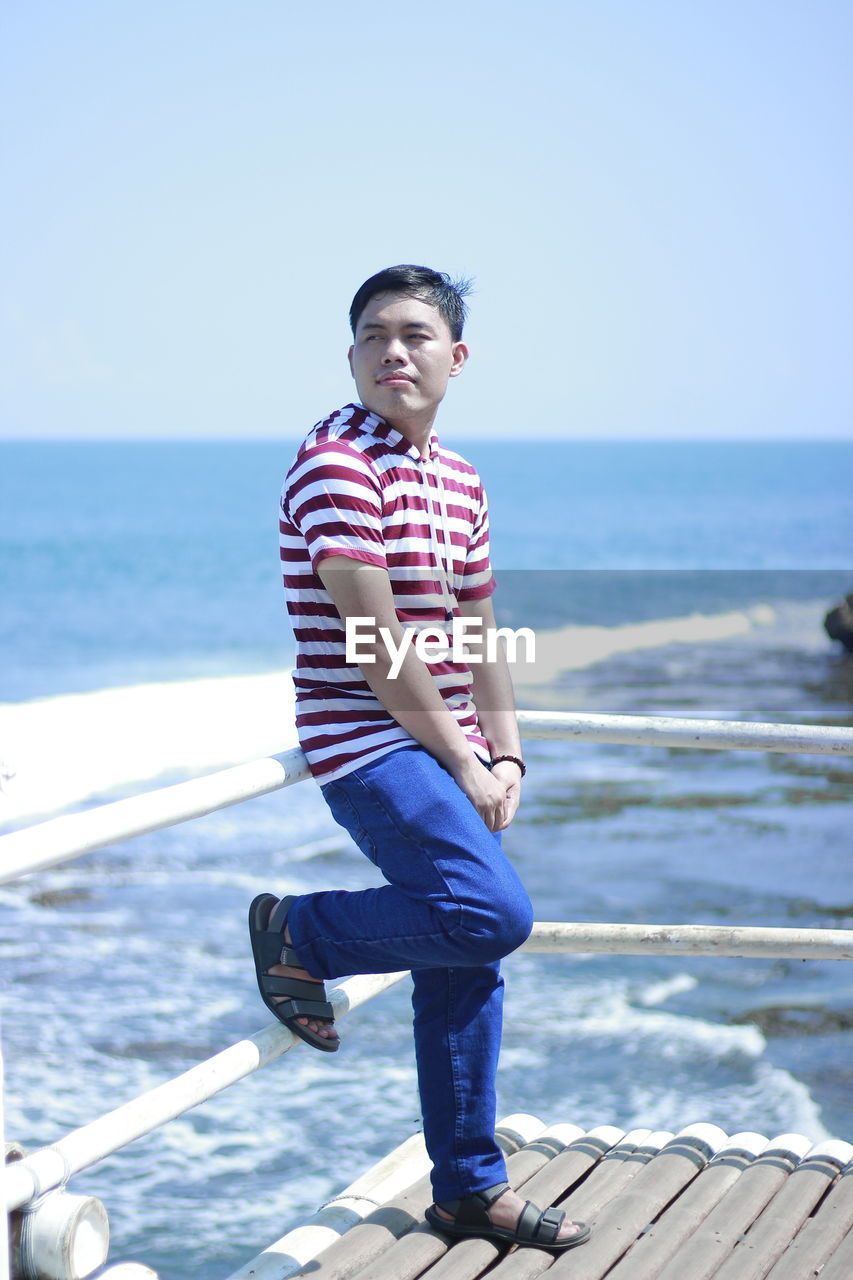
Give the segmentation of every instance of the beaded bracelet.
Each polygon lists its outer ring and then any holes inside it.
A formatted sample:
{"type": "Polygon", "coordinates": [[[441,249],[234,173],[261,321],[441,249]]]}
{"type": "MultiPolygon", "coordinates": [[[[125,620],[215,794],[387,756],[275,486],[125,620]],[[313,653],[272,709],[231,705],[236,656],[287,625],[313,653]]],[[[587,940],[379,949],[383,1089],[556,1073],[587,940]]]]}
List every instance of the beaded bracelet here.
{"type": "Polygon", "coordinates": [[[527,770],[523,761],[517,757],[512,755],[501,755],[490,760],[491,767],[502,762],[510,762],[516,764],[520,770],[522,779],[526,774],[527,770]]]}

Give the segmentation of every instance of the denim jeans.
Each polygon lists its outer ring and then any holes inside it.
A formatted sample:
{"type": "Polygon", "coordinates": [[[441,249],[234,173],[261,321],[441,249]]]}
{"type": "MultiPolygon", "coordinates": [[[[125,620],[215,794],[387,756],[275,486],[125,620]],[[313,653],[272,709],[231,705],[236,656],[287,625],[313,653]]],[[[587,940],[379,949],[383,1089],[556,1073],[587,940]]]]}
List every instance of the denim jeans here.
{"type": "Polygon", "coordinates": [[[317,978],[412,969],[415,1049],[426,1146],[433,1164],[432,1184],[436,1201],[454,1199],[505,1180],[504,1158],[495,1141],[495,1077],[501,1036],[503,987],[498,961],[525,941],[532,926],[531,902],[503,852],[499,835],[491,833],[458,785],[435,759],[418,746],[392,752],[321,787],[333,815],[386,877],[387,885],[361,891],[324,891],[297,897],[288,918],[292,942],[304,966],[317,978]]]}

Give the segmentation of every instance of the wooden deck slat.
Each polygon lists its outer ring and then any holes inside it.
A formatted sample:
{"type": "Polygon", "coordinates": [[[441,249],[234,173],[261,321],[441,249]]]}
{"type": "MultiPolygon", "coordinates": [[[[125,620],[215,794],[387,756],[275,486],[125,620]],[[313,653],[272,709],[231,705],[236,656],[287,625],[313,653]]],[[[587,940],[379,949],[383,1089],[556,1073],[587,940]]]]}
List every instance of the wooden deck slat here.
{"type": "Polygon", "coordinates": [[[831,1258],[853,1227],[853,1161],[845,1168],[814,1215],[803,1226],[793,1241],[767,1275],[766,1280],[799,1280],[819,1273],[819,1269],[831,1258]]]}
{"type": "MultiPolygon", "coordinates": [[[[519,1195],[543,1207],[550,1205],[569,1190],[624,1137],[623,1131],[610,1126],[602,1126],[585,1134],[581,1130],[562,1152],[557,1154],[526,1182],[518,1187],[519,1195]]],[[[455,1242],[445,1256],[425,1273],[429,1280],[475,1280],[506,1251],[506,1247],[489,1240],[473,1240],[455,1242]]]]}
{"type": "Polygon", "coordinates": [[[850,1231],[836,1249],[820,1274],[821,1280],[849,1280],[853,1273],[853,1231],[850,1231]]]}
{"type": "MultiPolygon", "coordinates": [[[[371,1260],[364,1273],[371,1280],[410,1280],[421,1275],[442,1259],[448,1250],[448,1238],[422,1223],[389,1246],[381,1258],[371,1260]]],[[[577,1126],[557,1125],[547,1130],[507,1159],[507,1173],[511,1185],[516,1186],[525,1182],[566,1147],[569,1142],[583,1134],[577,1126]]],[[[471,1242],[488,1247],[488,1241],[471,1242]]],[[[350,1276],[357,1277],[360,1272],[351,1272],[350,1276]]],[[[479,1275],[479,1268],[472,1274],[479,1275]]],[[[428,1203],[432,1202],[431,1194],[428,1203]]]]}
{"type": "Polygon", "coordinates": [[[558,1207],[566,1211],[575,1220],[592,1221],[607,1203],[614,1199],[658,1153],[674,1135],[668,1131],[633,1130],[628,1132],[623,1140],[615,1145],[595,1166],[581,1184],[567,1196],[558,1202],[558,1207]]]}
{"type": "MultiPolygon", "coordinates": [[[[668,1132],[651,1133],[648,1129],[632,1130],[596,1163],[579,1186],[557,1202],[558,1207],[566,1211],[572,1219],[590,1222],[604,1205],[612,1201],[654,1157],[665,1143],[674,1136],[668,1132]]],[[[554,1262],[554,1256],[542,1250],[529,1248],[516,1250],[507,1254],[488,1275],[495,1280],[531,1280],[550,1268],[554,1262]]],[[[572,1249],[572,1256],[580,1256],[572,1249]]],[[[581,1251],[589,1246],[583,1244],[581,1251]]]]}
{"type": "Polygon", "coordinates": [[[403,1236],[409,1234],[423,1224],[425,1208],[431,1203],[432,1197],[429,1177],[424,1177],[400,1196],[370,1214],[299,1272],[298,1276],[309,1275],[315,1280],[346,1280],[359,1274],[365,1266],[376,1265],[381,1258],[403,1236]]]}
{"type": "MultiPolygon", "coordinates": [[[[310,1275],[313,1280],[347,1280],[394,1245],[398,1238],[424,1222],[424,1211],[432,1201],[430,1178],[425,1176],[369,1215],[299,1271],[296,1276],[310,1275]]],[[[546,1130],[544,1123],[532,1117],[514,1116],[497,1127],[496,1140],[509,1158],[520,1149],[523,1142],[534,1139],[546,1130]]]]}
{"type": "Polygon", "coordinates": [[[447,1241],[426,1224],[421,1223],[384,1253],[381,1258],[375,1259],[353,1275],[353,1280],[368,1276],[370,1280],[413,1280],[431,1269],[433,1264],[444,1256],[448,1248],[447,1241]]]}
{"type": "Polygon", "coordinates": [[[524,1197],[543,1207],[552,1205],[581,1183],[591,1171],[626,1141],[627,1135],[622,1131],[610,1126],[601,1126],[577,1137],[530,1179],[524,1185],[521,1191],[524,1197]]]}
{"type": "Polygon", "coordinates": [[[590,1241],[579,1250],[559,1256],[551,1270],[554,1276],[570,1276],[575,1280],[601,1280],[627,1251],[649,1223],[653,1221],[680,1192],[694,1180],[726,1139],[724,1131],[710,1125],[694,1125],[687,1128],[671,1139],[635,1177],[616,1201],[611,1201],[591,1223],[593,1229],[590,1241]]]}
{"type": "Polygon", "coordinates": [[[850,1144],[837,1142],[821,1144],[813,1149],[789,1177],[741,1241],[737,1243],[731,1256],[718,1271],[715,1280],[763,1280],[773,1265],[783,1253],[808,1217],[833,1185],[841,1170],[853,1155],[850,1144]]]}
{"type": "Polygon", "coordinates": [[[726,1135],[714,1125],[693,1125],[676,1135],[638,1130],[625,1134],[607,1125],[586,1133],[571,1125],[545,1126],[531,1117],[517,1117],[520,1132],[502,1134],[510,1180],[525,1198],[543,1206],[554,1203],[593,1226],[591,1239],[581,1247],[556,1254],[537,1248],[513,1248],[478,1238],[454,1241],[425,1224],[424,1211],[433,1198],[428,1178],[421,1178],[380,1207],[305,1265],[298,1275],[315,1280],[535,1280],[547,1271],[567,1280],[851,1280],[853,1276],[853,1144],[832,1140],[814,1146],[803,1136],[789,1133],[771,1141],[757,1134],[726,1135]]]}
{"type": "Polygon", "coordinates": [[[740,1236],[745,1233],[777,1192],[811,1146],[808,1140],[797,1135],[785,1135],[772,1141],[765,1150],[741,1175],[737,1182],[711,1212],[691,1238],[680,1248],[660,1274],[660,1280],[710,1280],[733,1250],[740,1236]]]}
{"type": "Polygon", "coordinates": [[[688,1240],[749,1165],[767,1146],[768,1139],[756,1133],[737,1133],[724,1143],[708,1165],[645,1233],[640,1236],[608,1276],[608,1280],[657,1280],[663,1268],[683,1244],[688,1240]]]}
{"type": "MultiPolygon", "coordinates": [[[[431,1280],[476,1280],[505,1250],[505,1246],[483,1239],[472,1239],[455,1242],[439,1260],[424,1274],[431,1280]]],[[[513,1185],[524,1198],[531,1198],[530,1187],[534,1185],[566,1155],[570,1154],[571,1142],[586,1141],[587,1136],[579,1128],[560,1151],[555,1151],[550,1159],[529,1177],[516,1183],[515,1176],[517,1170],[508,1168],[513,1185]]],[[[599,1158],[607,1148],[603,1146],[599,1150],[599,1158]]],[[[620,1137],[621,1131],[614,1131],[620,1137]]]]}

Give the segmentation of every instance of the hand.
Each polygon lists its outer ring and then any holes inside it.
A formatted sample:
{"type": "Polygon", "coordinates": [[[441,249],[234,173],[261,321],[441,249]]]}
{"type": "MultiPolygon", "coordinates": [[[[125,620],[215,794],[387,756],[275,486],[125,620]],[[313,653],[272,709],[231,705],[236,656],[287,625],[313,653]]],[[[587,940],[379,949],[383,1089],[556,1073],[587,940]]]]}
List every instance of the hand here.
{"type": "MultiPolygon", "coordinates": [[[[512,818],[506,814],[507,802],[507,788],[504,782],[497,778],[472,754],[453,774],[455,780],[474,806],[489,830],[494,832],[503,829],[512,818]]],[[[518,805],[516,800],[512,813],[518,805]]],[[[496,766],[496,771],[500,768],[506,766],[496,766]]],[[[518,770],[511,766],[517,775],[518,770]]]]}
{"type": "Polygon", "coordinates": [[[492,830],[502,830],[509,826],[514,817],[519,805],[521,794],[521,773],[517,765],[508,760],[494,765],[491,771],[491,776],[504,788],[504,814],[502,824],[492,830]]]}

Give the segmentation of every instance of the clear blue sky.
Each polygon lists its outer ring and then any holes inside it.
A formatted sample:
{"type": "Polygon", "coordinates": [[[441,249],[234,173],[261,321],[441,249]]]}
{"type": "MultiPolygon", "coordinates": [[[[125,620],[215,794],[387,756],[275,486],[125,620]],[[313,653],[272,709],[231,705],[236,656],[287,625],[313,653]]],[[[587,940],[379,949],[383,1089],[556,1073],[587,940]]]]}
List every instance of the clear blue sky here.
{"type": "Polygon", "coordinates": [[[441,433],[469,436],[853,438],[853,162],[853,7],[848,0],[608,0],[404,4],[290,3],[285,0],[152,0],[137,4],[83,0],[11,0],[2,38],[5,197],[0,215],[5,264],[0,334],[0,434],[13,437],[294,437],[354,393],[345,362],[348,303],[361,280],[387,264],[409,260],[476,277],[468,339],[473,359],[442,407],[441,433]]]}

